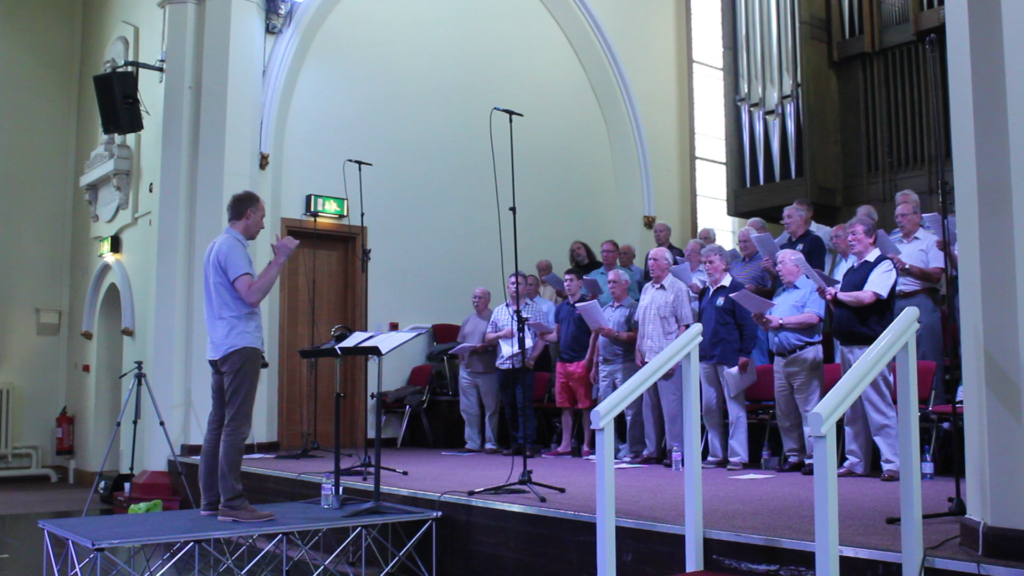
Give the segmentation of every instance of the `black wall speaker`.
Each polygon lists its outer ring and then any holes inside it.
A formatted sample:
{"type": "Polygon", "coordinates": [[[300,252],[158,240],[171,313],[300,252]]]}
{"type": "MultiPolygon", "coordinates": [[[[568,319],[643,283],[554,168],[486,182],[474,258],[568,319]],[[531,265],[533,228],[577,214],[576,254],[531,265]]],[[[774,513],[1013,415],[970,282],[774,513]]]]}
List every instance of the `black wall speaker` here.
{"type": "Polygon", "coordinates": [[[138,94],[137,78],[134,72],[127,71],[114,71],[93,76],[94,84],[101,120],[103,134],[128,134],[143,131],[143,125],[138,94]]]}

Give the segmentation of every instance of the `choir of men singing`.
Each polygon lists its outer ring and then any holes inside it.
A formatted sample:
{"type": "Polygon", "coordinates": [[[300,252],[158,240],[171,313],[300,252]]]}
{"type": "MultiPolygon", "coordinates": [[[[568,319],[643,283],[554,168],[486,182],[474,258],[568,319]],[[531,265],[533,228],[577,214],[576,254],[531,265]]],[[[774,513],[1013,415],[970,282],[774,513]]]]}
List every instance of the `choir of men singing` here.
{"type": "MultiPolygon", "coordinates": [[[[661,222],[653,227],[655,246],[646,256],[644,269],[635,264],[635,248],[608,239],[601,244],[600,261],[586,243],[574,241],[569,250],[570,267],[559,282],[548,259],[537,262],[537,276],[515,272],[508,277],[508,300],[491,311],[489,292],[480,287],[473,292],[473,313],[464,320],[458,341],[476,346],[461,358],[460,390],[467,451],[497,452],[496,431],[499,396],[504,405],[513,443],[503,454],[533,454],[538,450],[532,403],[534,364],[547,346],[554,361],[555,402],[562,410],[560,439],[545,456],[571,456],[576,411],[582,412],[583,456],[591,454],[590,408],[606,399],[696,321],[704,326],[699,350],[702,417],[707,430],[708,456],[702,467],[741,470],[748,462],[747,414],[741,375],[760,365],[772,365],[777,416],[783,451],[776,471],[813,474],[813,452],[808,417],[823,395],[826,350],[822,336],[830,330],[835,340],[835,359],[845,373],[903,310],[912,305],[919,309],[918,357],[938,364],[934,388],[936,402],[946,401],[942,384],[943,338],[941,290],[945,262],[941,240],[923,226],[919,197],[908,189],[897,194],[892,247],[884,255],[879,247],[878,212],[868,204],[857,209],[854,219],[831,228],[814,222],[811,202],[801,200],[783,209],[781,223],[786,231],[776,239],[781,248],[774,260],[758,252],[755,235],[769,233],[763,219],[751,218],[737,234],[737,249],[731,253],[715,243],[715,230],[704,229],[681,250],[671,243],[671,227],[661,222]],[[770,299],[771,303],[746,295],[761,307],[753,314],[733,296],[743,293],[770,299]],[[525,331],[525,354],[519,353],[517,311],[531,324],[525,331]],[[671,271],[677,264],[689,269],[691,281],[685,285],[671,271]],[[604,323],[600,325],[580,311],[596,314],[599,304],[604,323]],[[587,296],[584,280],[596,295],[587,296]],[[814,268],[822,278],[807,276],[814,268]],[[838,284],[819,288],[824,280],[838,284]]],[[[900,466],[891,369],[887,364],[845,414],[845,458],[837,474],[841,477],[868,475],[875,443],[881,455],[882,481],[899,481],[900,466]]],[[[617,456],[631,463],[669,465],[666,452],[683,442],[682,381],[679,365],[674,365],[625,410],[625,432],[618,443],[617,456]]]]}

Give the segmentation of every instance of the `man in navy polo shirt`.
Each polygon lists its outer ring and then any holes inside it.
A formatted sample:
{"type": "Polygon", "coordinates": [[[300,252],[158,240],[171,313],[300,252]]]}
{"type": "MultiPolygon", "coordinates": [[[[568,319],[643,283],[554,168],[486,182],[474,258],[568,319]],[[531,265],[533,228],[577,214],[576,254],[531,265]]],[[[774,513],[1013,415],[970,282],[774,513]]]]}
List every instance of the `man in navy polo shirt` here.
{"type": "MultiPolygon", "coordinates": [[[[847,224],[847,240],[858,262],[845,273],[841,286],[822,289],[819,293],[831,304],[834,314],[833,331],[840,344],[839,352],[840,362],[844,373],[862,356],[893,320],[893,304],[897,274],[892,261],[875,248],[876,232],[875,223],[866,218],[856,217],[847,224]]],[[[837,473],[838,477],[861,476],[868,474],[871,458],[871,444],[872,438],[879,448],[883,471],[881,481],[899,481],[899,460],[896,412],[892,397],[893,385],[891,372],[887,363],[844,416],[846,449],[846,460],[837,473]]]]}
{"type": "Polygon", "coordinates": [[[713,244],[701,250],[704,266],[709,282],[698,297],[700,305],[700,321],[703,326],[703,338],[699,346],[699,354],[702,391],[702,412],[708,436],[709,457],[702,466],[709,468],[725,464],[728,457],[728,470],[741,470],[748,459],[746,406],[743,393],[730,397],[724,384],[724,374],[727,369],[737,366],[742,371],[748,368],[756,340],[757,328],[748,310],[737,304],[730,294],[745,290],[743,283],[733,278],[728,271],[728,254],[720,245],[713,244]],[[725,423],[722,418],[723,403],[728,412],[729,422],[727,456],[725,452],[725,423]]]}
{"type": "Polygon", "coordinates": [[[784,209],[782,223],[790,239],[780,245],[780,249],[790,249],[795,250],[803,254],[808,264],[816,270],[826,270],[827,247],[824,240],[810,228],[811,220],[805,209],[795,204],[784,209]]]}
{"type": "Polygon", "coordinates": [[[581,292],[583,272],[576,268],[570,268],[563,274],[567,299],[556,307],[556,323],[553,332],[542,338],[549,342],[559,342],[559,351],[556,364],[555,396],[557,406],[562,409],[562,438],[559,447],[544,454],[548,456],[571,455],[571,446],[573,415],[575,409],[583,410],[584,436],[583,456],[589,456],[592,431],[589,425],[591,409],[593,405],[593,388],[590,377],[592,361],[591,332],[586,322],[576,309],[577,304],[587,301],[586,296],[581,292]]]}
{"type": "Polygon", "coordinates": [[[201,515],[217,515],[221,521],[255,522],[273,519],[274,513],[257,511],[248,502],[242,490],[241,467],[245,440],[250,432],[263,349],[263,337],[260,304],[273,287],[285,263],[300,242],[288,236],[272,244],[274,257],[258,276],[255,272],[248,252],[249,242],[255,240],[264,226],[265,208],[259,196],[250,190],[233,195],[227,207],[229,225],[207,250],[204,263],[205,316],[208,333],[207,358],[212,370],[212,404],[200,460],[201,515]]]}

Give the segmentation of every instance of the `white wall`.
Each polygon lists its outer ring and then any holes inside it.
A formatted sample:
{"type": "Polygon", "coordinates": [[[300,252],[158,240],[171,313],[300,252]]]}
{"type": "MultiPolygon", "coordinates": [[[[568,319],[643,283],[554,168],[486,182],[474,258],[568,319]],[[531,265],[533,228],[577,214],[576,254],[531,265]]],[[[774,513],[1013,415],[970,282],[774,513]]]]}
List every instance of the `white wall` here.
{"type": "Polygon", "coordinates": [[[30,2],[5,3],[0,24],[0,57],[6,62],[0,88],[0,178],[4,187],[0,226],[0,269],[5,273],[0,288],[0,382],[11,382],[16,387],[13,442],[40,444],[44,464],[65,462],[53,459],[52,427],[64,401],[66,372],[66,334],[75,330],[68,314],[69,233],[72,173],[69,155],[75,126],[75,100],[80,3],[69,0],[34,0],[30,2]],[[61,336],[36,336],[36,308],[62,309],[61,336]]]}
{"type": "MultiPolygon", "coordinates": [[[[115,38],[122,35],[130,41],[130,57],[147,62],[154,62],[161,51],[163,23],[162,12],[155,3],[132,0],[92,0],[86,3],[82,16],[76,93],[78,110],[74,153],[72,159],[73,182],[63,192],[73,198],[73,211],[69,226],[70,238],[65,245],[70,254],[68,351],[66,363],[70,369],[67,378],[69,410],[79,415],[76,422],[80,440],[78,468],[97,471],[114,424],[109,418],[109,392],[116,392],[120,403],[129,383],[128,377],[119,383],[109,381],[109,374],[83,373],[80,368],[84,364],[95,365],[102,355],[99,349],[105,346],[100,337],[88,342],[79,335],[88,285],[97,264],[97,238],[116,233],[122,238],[123,253],[121,257],[131,279],[136,313],[135,336],[120,336],[122,349],[121,372],[127,371],[135,360],[152,361],[150,346],[153,312],[155,308],[153,276],[157,263],[153,257],[156,225],[155,202],[160,190],[149,193],[149,184],[160,180],[160,145],[163,92],[158,72],[141,71],[139,75],[139,91],[149,114],[143,113],[144,131],[125,140],[132,147],[135,160],[132,201],[128,210],[120,212],[111,223],[93,223],[77,182],[85,163],[101,139],[99,115],[91,77],[102,71],[106,49],[115,38]]],[[[139,448],[143,451],[149,438],[164,446],[148,467],[163,466],[162,461],[167,455],[166,443],[157,428],[157,420],[145,396],[139,434],[139,448]]],[[[126,471],[131,435],[122,433],[120,445],[115,446],[108,469],[117,467],[120,448],[126,455],[122,466],[126,471]]],[[[158,394],[168,391],[176,383],[152,381],[158,394]]],[[[171,408],[165,401],[161,406],[166,415],[171,408]]],[[[136,472],[147,466],[138,462],[136,472]]],[[[100,292],[101,297],[108,290],[105,285],[100,292]]]]}
{"type": "MultiPolygon", "coordinates": [[[[531,271],[539,258],[551,259],[558,271],[568,266],[568,244],[579,238],[596,249],[608,237],[635,244],[640,252],[654,244],[642,225],[643,207],[640,188],[621,190],[616,186],[607,116],[625,111],[602,109],[578,56],[584,46],[574,46],[542,3],[520,3],[512,12],[501,2],[461,1],[425,3],[351,0],[339,4],[328,16],[308,52],[290,99],[280,148],[273,151],[268,179],[282,218],[298,216],[305,193],[343,195],[342,172],[345,158],[359,158],[375,164],[364,169],[367,222],[372,250],[369,325],[376,330],[395,320],[401,324],[459,322],[469,312],[468,295],[480,284],[502,295],[503,280],[499,263],[497,221],[488,133],[488,112],[494,105],[515,109],[527,116],[515,119],[516,186],[519,215],[520,267],[531,271]]],[[[688,163],[679,163],[689,139],[680,137],[680,84],[674,3],[652,1],[635,11],[607,1],[598,6],[614,45],[629,45],[621,55],[639,100],[654,167],[657,214],[682,230],[680,215],[689,215],[689,201],[681,182],[689,182],[688,163]]],[[[507,117],[495,115],[494,124],[506,273],[512,269],[507,117]]],[[[393,362],[385,372],[385,389],[401,385],[410,367],[393,362]]],[[[348,166],[352,224],[360,223],[355,170],[348,166]]]]}

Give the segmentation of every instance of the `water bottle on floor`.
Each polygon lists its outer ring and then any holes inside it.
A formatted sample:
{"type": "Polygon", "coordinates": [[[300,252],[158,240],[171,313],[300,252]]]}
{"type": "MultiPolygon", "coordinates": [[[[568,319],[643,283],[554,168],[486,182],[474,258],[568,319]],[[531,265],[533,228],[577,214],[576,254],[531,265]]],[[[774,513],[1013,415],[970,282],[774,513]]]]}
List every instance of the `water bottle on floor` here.
{"type": "Polygon", "coordinates": [[[683,457],[680,445],[678,443],[674,443],[671,452],[671,462],[673,471],[682,471],[683,467],[683,457]]]}
{"type": "Polygon", "coordinates": [[[925,446],[924,453],[921,463],[921,476],[922,480],[933,480],[935,476],[935,470],[934,463],[931,456],[930,446],[925,446]]]}
{"type": "Polygon", "coordinates": [[[767,436],[762,448],[761,457],[761,469],[767,470],[771,468],[771,458],[772,456],[770,447],[767,436]]]}
{"type": "Polygon", "coordinates": [[[324,475],[321,488],[321,506],[326,509],[332,509],[334,504],[333,479],[331,474],[329,473],[324,475]]]}

